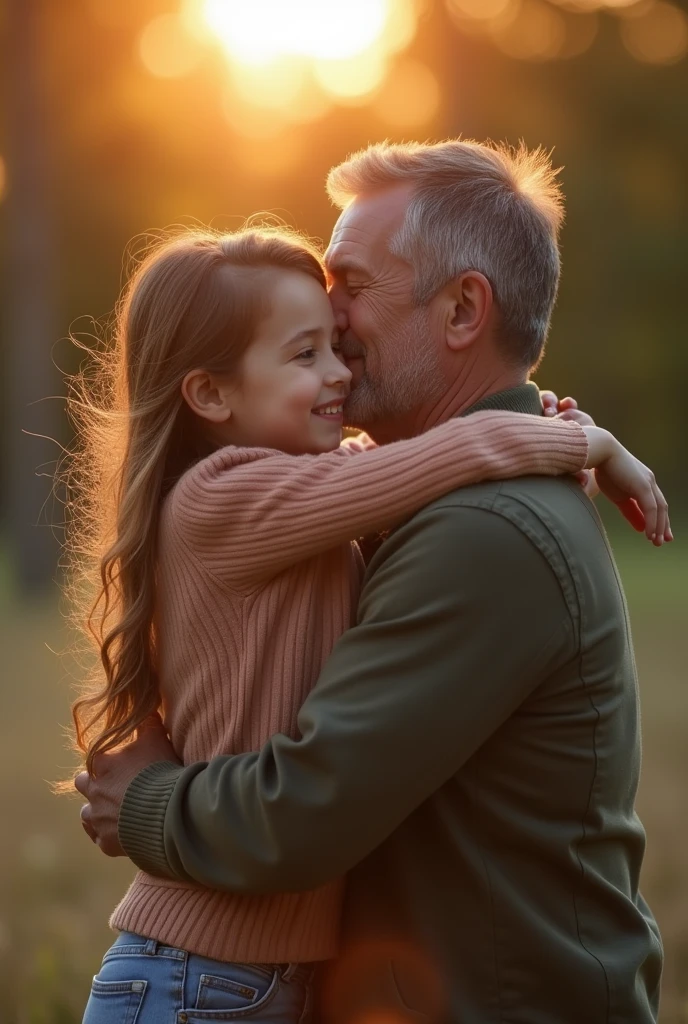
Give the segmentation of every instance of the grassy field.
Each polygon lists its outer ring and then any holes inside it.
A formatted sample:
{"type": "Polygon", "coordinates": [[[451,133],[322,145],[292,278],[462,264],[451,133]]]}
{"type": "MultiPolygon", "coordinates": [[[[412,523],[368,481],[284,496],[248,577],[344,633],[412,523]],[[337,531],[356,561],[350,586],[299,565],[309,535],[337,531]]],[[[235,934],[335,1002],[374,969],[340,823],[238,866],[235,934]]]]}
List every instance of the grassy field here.
{"type": "MultiPolygon", "coordinates": [[[[85,838],[78,823],[78,802],[52,797],[47,782],[60,776],[69,762],[58,724],[67,720],[68,684],[53,651],[65,644],[59,617],[53,606],[16,607],[6,590],[0,601],[0,647],[3,675],[0,715],[0,736],[4,768],[0,780],[4,825],[0,834],[0,1016],[4,1024],[78,1024],[92,976],[110,939],[105,920],[133,873],[127,862],[105,860],[85,838]]],[[[643,883],[645,893],[658,918],[667,950],[661,1024],[688,1024],[688,871],[685,854],[688,837],[685,809],[685,787],[688,776],[688,680],[688,544],[679,543],[657,552],[629,533],[622,533],[616,555],[625,581],[632,616],[643,703],[644,759],[639,808],[649,836],[643,883]]]]}

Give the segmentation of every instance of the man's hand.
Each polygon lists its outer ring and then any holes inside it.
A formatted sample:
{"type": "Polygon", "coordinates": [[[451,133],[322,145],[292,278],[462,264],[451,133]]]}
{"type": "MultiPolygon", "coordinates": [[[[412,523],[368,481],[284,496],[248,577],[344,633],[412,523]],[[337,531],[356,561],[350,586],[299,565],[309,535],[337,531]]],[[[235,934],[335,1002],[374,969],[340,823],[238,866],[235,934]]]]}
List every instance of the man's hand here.
{"type": "Polygon", "coordinates": [[[152,763],[163,761],[180,762],[167,735],[160,717],[156,714],[145,720],[137,731],[136,740],[114,751],[97,756],[94,763],[94,775],[82,771],[75,779],[75,788],[89,801],[81,808],[81,821],[86,832],[105,854],[113,857],[125,855],[118,838],[118,821],[120,808],[127,788],[137,774],[152,763]]]}

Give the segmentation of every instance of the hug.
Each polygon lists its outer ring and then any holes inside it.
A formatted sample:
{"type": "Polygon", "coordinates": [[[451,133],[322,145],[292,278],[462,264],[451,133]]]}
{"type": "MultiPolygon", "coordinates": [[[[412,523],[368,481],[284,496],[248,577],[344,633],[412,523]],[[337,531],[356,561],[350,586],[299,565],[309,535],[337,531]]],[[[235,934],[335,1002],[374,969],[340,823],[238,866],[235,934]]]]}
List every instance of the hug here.
{"type": "Polygon", "coordinates": [[[656,924],[637,887],[645,836],[634,808],[640,764],[638,685],[624,594],[608,540],[589,494],[598,489],[657,547],[672,539],[666,503],[650,471],[570,400],[544,394],[528,379],[542,358],[557,292],[563,199],[547,155],[538,151],[454,140],[438,144],[373,145],[331,170],[326,187],[340,214],[324,257],[299,235],[273,229],[183,232],[158,243],[137,267],[119,303],[114,348],[103,357],[95,390],[79,398],[86,479],[93,481],[73,530],[90,538],[95,590],[90,620],[102,666],[73,710],[87,771],[77,777],[84,828],[107,855],[127,855],[141,870],[110,919],[118,935],[94,980],[84,1024],[186,1024],[247,1019],[259,1024],[397,1024],[651,1024],[656,1020],[663,952],[656,924]]]}

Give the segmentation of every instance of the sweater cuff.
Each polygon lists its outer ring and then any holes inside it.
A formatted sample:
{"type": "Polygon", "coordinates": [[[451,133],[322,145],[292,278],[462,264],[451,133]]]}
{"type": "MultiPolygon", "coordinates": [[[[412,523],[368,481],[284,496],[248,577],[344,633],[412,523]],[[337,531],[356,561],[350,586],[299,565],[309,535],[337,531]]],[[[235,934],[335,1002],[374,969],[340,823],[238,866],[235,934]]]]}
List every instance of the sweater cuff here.
{"type": "Polygon", "coordinates": [[[118,819],[118,837],[125,854],[141,869],[154,875],[175,877],[165,853],[164,824],[168,804],[177,783],[184,770],[182,765],[168,761],[154,763],[141,771],[131,782],[125,793],[118,819]]]}

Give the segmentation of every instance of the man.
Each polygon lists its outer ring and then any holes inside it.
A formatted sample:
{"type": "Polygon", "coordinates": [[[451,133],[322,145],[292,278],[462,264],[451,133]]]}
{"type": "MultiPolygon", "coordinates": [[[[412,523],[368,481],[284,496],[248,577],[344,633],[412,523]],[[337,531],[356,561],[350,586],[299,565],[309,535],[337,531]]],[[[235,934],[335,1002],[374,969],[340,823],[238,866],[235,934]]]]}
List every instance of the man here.
{"type": "MultiPolygon", "coordinates": [[[[445,496],[395,531],[371,558],[361,598],[357,625],[342,637],[299,715],[300,739],[277,735],[258,753],[215,758],[211,763],[180,767],[160,728],[146,730],[136,744],[99,761],[95,778],[78,784],[91,801],[84,823],[109,853],[125,852],[143,869],[219,888],[251,892],[308,890],[348,871],[343,954],[323,989],[323,1015],[331,1021],[449,1021],[464,1024],[648,1024],[656,1019],[662,953],[656,926],[637,888],[645,836],[634,811],[639,765],[637,685],[625,602],[599,518],[575,481],[540,477],[473,486],[445,496]]],[[[331,171],[327,187],[342,211],[327,254],[332,296],[356,382],[348,417],[383,443],[414,435],[446,419],[489,407],[538,413],[539,393],[526,379],[542,354],[559,278],[560,193],[545,155],[455,141],[437,145],[373,146],[331,171]]]]}

